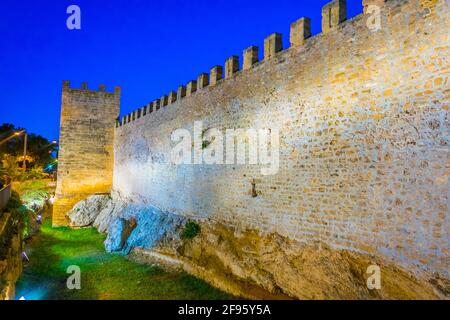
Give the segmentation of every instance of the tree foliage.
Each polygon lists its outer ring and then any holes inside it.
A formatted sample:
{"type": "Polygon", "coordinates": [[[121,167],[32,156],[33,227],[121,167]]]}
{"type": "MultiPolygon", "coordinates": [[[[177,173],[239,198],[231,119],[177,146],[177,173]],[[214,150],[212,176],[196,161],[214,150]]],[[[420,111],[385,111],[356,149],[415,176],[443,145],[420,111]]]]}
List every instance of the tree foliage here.
{"type": "MultiPolygon", "coordinates": [[[[56,151],[56,146],[43,136],[30,133],[28,133],[27,140],[27,155],[31,156],[34,159],[33,166],[43,167],[52,161],[52,152],[56,151]]],[[[0,156],[4,156],[6,154],[16,157],[23,155],[24,143],[24,135],[20,135],[0,145],[0,156]]],[[[23,130],[22,128],[16,127],[13,124],[5,123],[0,126],[0,141],[9,137],[16,132],[23,130]]]]}

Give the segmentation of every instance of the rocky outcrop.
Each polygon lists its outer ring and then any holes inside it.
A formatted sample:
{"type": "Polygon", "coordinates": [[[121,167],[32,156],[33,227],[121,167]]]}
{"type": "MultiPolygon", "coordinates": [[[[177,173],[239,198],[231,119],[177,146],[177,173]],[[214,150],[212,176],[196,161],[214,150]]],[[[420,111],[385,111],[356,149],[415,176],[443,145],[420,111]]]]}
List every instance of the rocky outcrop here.
{"type": "Polygon", "coordinates": [[[127,240],[132,232],[136,226],[136,222],[134,219],[130,220],[126,220],[122,218],[117,218],[111,225],[108,232],[108,237],[105,241],[105,248],[107,252],[115,252],[122,251],[124,248],[127,240]]]}
{"type": "MultiPolygon", "coordinates": [[[[192,239],[182,239],[181,234],[188,219],[164,212],[150,205],[136,204],[126,199],[114,198],[97,198],[98,205],[80,205],[80,208],[98,208],[99,212],[92,224],[102,232],[107,232],[105,246],[107,251],[128,253],[134,251],[134,257],[149,262],[165,263],[169,260],[171,267],[176,260],[184,270],[208,281],[212,284],[235,295],[255,299],[429,299],[448,298],[449,286],[448,279],[414,275],[378,257],[346,250],[335,250],[321,243],[301,243],[276,234],[262,234],[253,230],[239,230],[228,227],[216,221],[202,221],[201,232],[192,239]],[[381,271],[381,289],[369,289],[367,283],[369,266],[378,266],[381,271]],[[167,257],[154,261],[154,257],[167,257]],[[144,259],[141,253],[146,253],[144,259]]],[[[80,209],[77,214],[85,215],[80,209]]]]}
{"type": "MultiPolygon", "coordinates": [[[[193,267],[197,276],[208,278],[217,284],[223,284],[225,289],[237,295],[256,295],[250,288],[261,287],[271,294],[282,294],[299,299],[434,299],[445,298],[446,289],[441,290],[424,278],[420,278],[378,257],[346,250],[335,250],[320,243],[306,244],[291,240],[276,234],[264,235],[253,230],[241,231],[229,228],[219,223],[203,224],[201,234],[195,238],[184,243],[178,250],[178,254],[193,267]],[[368,289],[367,280],[371,276],[367,272],[369,266],[379,266],[381,271],[381,289],[368,289]]],[[[265,298],[257,295],[256,298],[265,298]]]]}
{"type": "Polygon", "coordinates": [[[73,227],[83,227],[90,226],[96,219],[102,210],[107,204],[112,202],[111,196],[107,195],[94,195],[89,197],[85,200],[77,203],[68,214],[70,221],[70,225],[73,227]]]}
{"type": "Polygon", "coordinates": [[[98,215],[93,223],[93,225],[98,231],[102,233],[106,233],[112,224],[122,212],[124,212],[127,206],[126,202],[122,201],[115,200],[114,202],[110,196],[101,208],[98,215]]]}
{"type": "Polygon", "coordinates": [[[105,247],[108,252],[122,252],[126,254],[134,248],[152,249],[181,243],[180,236],[180,232],[187,219],[182,217],[162,211],[157,208],[150,205],[137,204],[127,200],[116,197],[114,199],[109,196],[92,196],[85,200],[78,203],[70,212],[69,216],[73,226],[82,227],[93,225],[100,233],[107,233],[107,238],[105,241],[105,247]]]}

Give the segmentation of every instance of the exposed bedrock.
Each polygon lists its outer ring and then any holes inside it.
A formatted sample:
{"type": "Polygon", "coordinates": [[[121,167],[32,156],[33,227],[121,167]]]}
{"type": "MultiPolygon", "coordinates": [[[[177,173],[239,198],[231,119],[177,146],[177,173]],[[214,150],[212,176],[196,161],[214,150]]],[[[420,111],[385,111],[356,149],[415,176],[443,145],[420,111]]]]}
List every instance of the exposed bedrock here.
{"type": "MultiPolygon", "coordinates": [[[[217,221],[197,221],[201,227],[200,232],[193,237],[187,239],[181,235],[189,219],[162,211],[150,205],[138,204],[116,196],[94,196],[77,204],[71,212],[70,217],[73,226],[83,227],[88,219],[100,232],[107,233],[105,247],[108,252],[120,252],[127,254],[134,249],[137,256],[142,258],[142,252],[156,252],[154,256],[165,257],[176,262],[187,271],[210,282],[220,288],[238,296],[253,298],[344,299],[431,299],[448,298],[449,281],[437,275],[413,274],[379,257],[345,250],[335,250],[321,243],[301,243],[276,234],[265,234],[252,230],[239,230],[228,227],[217,221]],[[374,265],[381,268],[381,289],[370,290],[367,285],[368,267],[374,265]]],[[[161,259],[153,260],[147,257],[145,261],[162,263],[161,259]]]]}
{"type": "Polygon", "coordinates": [[[121,252],[128,254],[130,250],[136,247],[146,249],[151,249],[167,245],[181,245],[180,232],[186,221],[186,218],[164,212],[155,207],[148,205],[137,204],[120,199],[114,199],[108,195],[94,195],[76,204],[69,214],[72,227],[84,227],[91,225],[98,229],[100,233],[107,233],[107,238],[105,241],[105,247],[108,252],[121,252]]]}
{"type": "Polygon", "coordinates": [[[87,198],[87,199],[76,204],[68,214],[68,216],[71,222],[71,226],[76,227],[84,227],[92,225],[101,211],[106,208],[107,208],[109,204],[112,204],[112,200],[110,196],[102,195],[94,195],[87,198]]]}

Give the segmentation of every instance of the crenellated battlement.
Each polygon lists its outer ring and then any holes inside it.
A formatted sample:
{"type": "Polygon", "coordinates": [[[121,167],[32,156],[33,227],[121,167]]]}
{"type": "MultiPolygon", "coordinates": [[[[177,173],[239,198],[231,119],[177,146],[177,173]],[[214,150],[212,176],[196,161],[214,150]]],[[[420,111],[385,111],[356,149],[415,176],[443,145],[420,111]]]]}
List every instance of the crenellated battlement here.
{"type": "MultiPolygon", "coordinates": [[[[211,68],[210,73],[201,73],[196,80],[189,81],[186,86],[183,85],[178,88],[177,92],[173,91],[168,95],[164,95],[150,104],[156,106],[149,112],[145,112],[145,116],[181,100],[203,90],[214,86],[243,72],[251,72],[252,68],[274,58],[278,55],[292,48],[297,48],[306,45],[309,40],[312,40],[311,25],[311,19],[307,17],[302,17],[290,24],[290,47],[283,49],[282,34],[276,32],[268,36],[264,40],[264,49],[263,47],[264,58],[260,62],[258,57],[259,51],[259,46],[251,46],[243,50],[243,55],[242,70],[240,67],[240,61],[238,56],[232,56],[225,60],[224,67],[220,65],[211,68]]],[[[346,0],[333,0],[322,7],[322,32],[315,36],[316,37],[336,31],[340,25],[347,20],[346,5],[346,0]]],[[[383,6],[387,0],[363,0],[364,14],[368,13],[368,9],[370,5],[383,6]]],[[[126,115],[116,125],[117,128],[134,121],[137,117],[126,115]]]]}
{"type": "Polygon", "coordinates": [[[100,84],[97,91],[95,90],[90,90],[87,82],[82,82],[80,88],[72,88],[70,84],[70,81],[66,80],[64,80],[62,86],[62,88],[63,92],[76,93],[85,94],[87,93],[91,94],[95,94],[107,96],[115,96],[115,97],[120,99],[121,93],[121,87],[119,86],[115,86],[113,92],[107,92],[106,89],[106,85],[102,84],[100,84]]]}

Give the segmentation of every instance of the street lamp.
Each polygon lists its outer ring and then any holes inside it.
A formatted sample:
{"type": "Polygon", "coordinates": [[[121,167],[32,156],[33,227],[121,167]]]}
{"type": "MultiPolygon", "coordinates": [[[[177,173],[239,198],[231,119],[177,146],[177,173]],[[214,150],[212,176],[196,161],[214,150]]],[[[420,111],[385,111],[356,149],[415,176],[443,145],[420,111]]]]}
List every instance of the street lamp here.
{"type": "Polygon", "coordinates": [[[1,141],[0,140],[0,145],[1,145],[12,139],[17,137],[26,132],[25,130],[20,130],[22,131],[18,131],[14,133],[10,136],[1,141]]]}
{"type": "Polygon", "coordinates": [[[26,163],[27,147],[27,134],[25,130],[24,132],[24,153],[23,158],[24,156],[23,161],[23,169],[25,173],[26,170],[26,163]]]}
{"type": "Polygon", "coordinates": [[[22,130],[14,133],[9,137],[5,138],[4,140],[0,141],[0,145],[1,145],[12,139],[24,134],[24,147],[23,162],[23,166],[24,172],[26,169],[26,164],[27,146],[27,135],[26,130],[22,130]]]}

